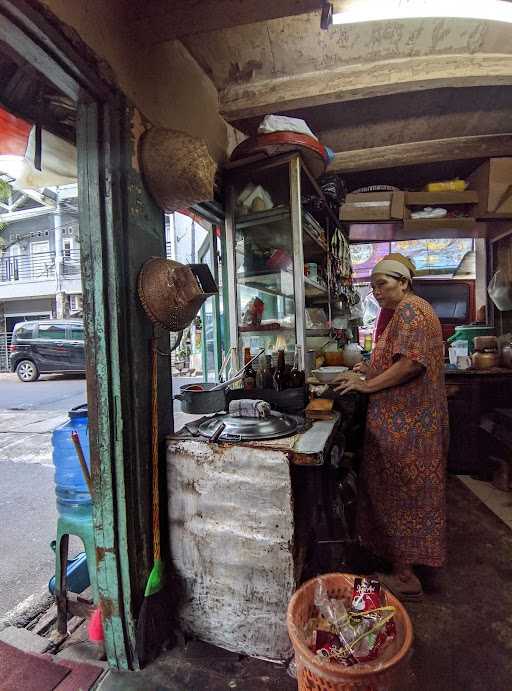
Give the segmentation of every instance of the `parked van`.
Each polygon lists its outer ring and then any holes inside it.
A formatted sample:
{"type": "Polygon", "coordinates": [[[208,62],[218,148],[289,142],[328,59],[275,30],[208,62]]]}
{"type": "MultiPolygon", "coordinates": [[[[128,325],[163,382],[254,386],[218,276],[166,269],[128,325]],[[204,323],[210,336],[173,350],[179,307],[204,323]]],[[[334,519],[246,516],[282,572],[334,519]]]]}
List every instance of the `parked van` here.
{"type": "Polygon", "coordinates": [[[14,328],[10,348],[10,368],[12,372],[16,372],[21,382],[32,382],[37,380],[41,374],[50,373],[85,372],[84,337],[83,321],[79,320],[38,320],[17,323],[14,328]]]}

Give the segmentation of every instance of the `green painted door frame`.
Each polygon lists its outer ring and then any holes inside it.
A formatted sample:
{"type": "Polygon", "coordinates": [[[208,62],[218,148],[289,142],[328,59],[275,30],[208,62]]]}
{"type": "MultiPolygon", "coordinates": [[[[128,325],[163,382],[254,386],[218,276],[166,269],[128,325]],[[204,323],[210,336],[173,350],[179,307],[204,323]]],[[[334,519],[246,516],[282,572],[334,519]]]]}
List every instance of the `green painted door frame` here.
{"type": "MultiPolygon", "coordinates": [[[[138,663],[135,648],[135,625],[151,563],[150,430],[150,339],[152,330],[139,304],[136,289],[138,272],[144,261],[151,255],[165,256],[163,215],[145,191],[140,174],[132,165],[136,143],[132,134],[133,110],[116,88],[101,79],[99,66],[92,63],[90,51],[74,36],[72,44],[56,18],[23,0],[0,0],[0,39],[18,53],[59,90],[78,104],[77,140],[82,274],[86,339],[87,381],[92,469],[94,481],[94,523],[98,565],[97,576],[104,621],[106,650],[110,667],[122,669],[137,669],[138,663]]],[[[165,504],[165,460],[164,437],[171,427],[171,410],[169,364],[163,357],[159,365],[159,417],[161,441],[162,499],[165,504]]],[[[162,545],[164,551],[169,542],[164,531],[162,545]]]]}
{"type": "MultiPolygon", "coordinates": [[[[198,251],[198,261],[203,263],[209,254],[210,260],[206,262],[209,266],[216,283],[219,284],[219,266],[217,244],[217,238],[215,232],[215,227],[211,227],[208,232],[208,235],[198,251]]],[[[212,313],[213,317],[212,324],[213,344],[214,366],[217,374],[222,364],[221,341],[220,314],[220,303],[219,294],[212,297],[212,313]]],[[[202,340],[202,364],[204,377],[204,381],[208,381],[208,354],[206,336],[206,303],[201,309],[202,329],[203,329],[202,340]]]]}

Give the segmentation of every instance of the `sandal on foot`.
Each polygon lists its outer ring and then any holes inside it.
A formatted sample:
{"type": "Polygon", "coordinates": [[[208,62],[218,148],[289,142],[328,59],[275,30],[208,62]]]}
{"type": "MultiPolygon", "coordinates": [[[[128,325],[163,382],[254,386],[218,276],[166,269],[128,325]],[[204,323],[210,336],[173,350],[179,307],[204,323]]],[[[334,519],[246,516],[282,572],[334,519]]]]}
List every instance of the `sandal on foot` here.
{"type": "Polygon", "coordinates": [[[379,573],[375,575],[385,587],[402,602],[417,602],[422,600],[424,594],[420,585],[419,590],[416,584],[408,585],[392,574],[383,574],[379,573]]]}

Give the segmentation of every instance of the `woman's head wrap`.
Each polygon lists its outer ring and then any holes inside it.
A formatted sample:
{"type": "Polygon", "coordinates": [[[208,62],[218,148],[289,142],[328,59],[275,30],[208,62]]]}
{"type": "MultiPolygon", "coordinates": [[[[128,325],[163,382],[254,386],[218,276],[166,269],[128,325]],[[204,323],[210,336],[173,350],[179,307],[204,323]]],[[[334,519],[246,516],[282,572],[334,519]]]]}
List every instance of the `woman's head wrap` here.
{"type": "Polygon", "coordinates": [[[376,274],[384,274],[396,278],[405,278],[410,281],[411,281],[416,272],[416,268],[412,260],[399,253],[392,253],[387,255],[380,261],[376,264],[372,271],[372,277],[376,274]]]}

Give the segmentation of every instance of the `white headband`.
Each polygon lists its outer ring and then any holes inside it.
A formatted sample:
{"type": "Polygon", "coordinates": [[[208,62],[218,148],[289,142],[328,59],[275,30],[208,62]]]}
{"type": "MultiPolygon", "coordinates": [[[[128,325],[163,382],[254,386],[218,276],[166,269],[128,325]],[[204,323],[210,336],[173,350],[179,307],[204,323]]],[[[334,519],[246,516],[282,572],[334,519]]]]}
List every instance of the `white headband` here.
{"type": "Polygon", "coordinates": [[[389,259],[383,259],[376,264],[372,271],[372,276],[376,274],[397,275],[411,280],[412,276],[410,270],[405,265],[398,261],[389,259]]]}

